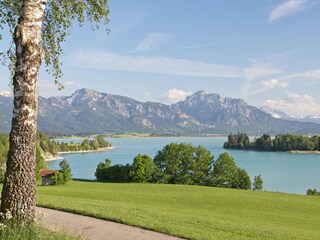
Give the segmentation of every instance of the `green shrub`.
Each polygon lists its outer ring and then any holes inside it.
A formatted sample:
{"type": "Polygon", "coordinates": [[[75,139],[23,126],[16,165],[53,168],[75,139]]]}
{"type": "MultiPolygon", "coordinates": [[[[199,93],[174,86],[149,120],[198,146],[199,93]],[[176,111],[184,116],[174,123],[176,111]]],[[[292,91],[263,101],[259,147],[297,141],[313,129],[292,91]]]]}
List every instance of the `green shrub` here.
{"type": "Polygon", "coordinates": [[[64,178],[62,173],[58,171],[57,171],[53,174],[55,175],[51,177],[51,181],[52,180],[54,185],[64,185],[65,183],[64,178]]]}
{"type": "Polygon", "coordinates": [[[64,160],[60,162],[59,165],[61,169],[60,171],[57,171],[53,174],[55,175],[51,177],[52,180],[54,185],[63,185],[69,182],[72,178],[71,168],[66,160],[64,160]]]}
{"type": "Polygon", "coordinates": [[[314,195],[315,196],[320,195],[320,194],[319,190],[318,192],[317,189],[313,188],[315,189],[308,189],[307,191],[307,195],[314,195]]]}
{"type": "Polygon", "coordinates": [[[111,160],[106,158],[105,163],[100,162],[97,167],[95,174],[96,177],[98,181],[113,182],[119,182],[117,183],[124,182],[130,182],[130,176],[131,166],[130,164],[122,165],[118,164],[113,166],[111,166],[111,160]]]}

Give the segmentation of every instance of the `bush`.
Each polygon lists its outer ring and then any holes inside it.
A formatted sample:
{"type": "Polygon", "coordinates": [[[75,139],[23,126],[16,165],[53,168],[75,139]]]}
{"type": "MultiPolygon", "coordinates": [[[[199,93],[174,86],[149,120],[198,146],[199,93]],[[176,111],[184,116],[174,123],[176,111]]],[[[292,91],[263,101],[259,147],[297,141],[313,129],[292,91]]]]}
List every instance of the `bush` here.
{"type": "Polygon", "coordinates": [[[316,191],[318,190],[314,188],[315,189],[308,189],[307,191],[307,195],[311,195],[315,196],[320,195],[320,192],[316,191]]]}
{"type": "Polygon", "coordinates": [[[64,178],[61,172],[59,171],[57,171],[53,174],[55,175],[51,177],[51,181],[52,180],[54,185],[64,185],[65,183],[64,178]]]}
{"type": "Polygon", "coordinates": [[[124,165],[117,165],[111,166],[111,160],[106,158],[105,163],[99,163],[96,170],[95,175],[98,181],[113,182],[130,182],[130,176],[131,166],[130,164],[124,165]]]}
{"type": "Polygon", "coordinates": [[[107,170],[110,166],[111,164],[111,160],[109,159],[105,159],[105,163],[101,162],[98,165],[96,169],[95,176],[96,177],[98,181],[105,181],[106,177],[107,178],[106,174],[107,176],[107,170]]]}
{"type": "Polygon", "coordinates": [[[53,174],[55,175],[51,177],[52,180],[55,185],[63,185],[69,182],[72,178],[71,168],[66,160],[64,160],[60,162],[59,165],[61,169],[60,171],[57,171],[53,174]]]}

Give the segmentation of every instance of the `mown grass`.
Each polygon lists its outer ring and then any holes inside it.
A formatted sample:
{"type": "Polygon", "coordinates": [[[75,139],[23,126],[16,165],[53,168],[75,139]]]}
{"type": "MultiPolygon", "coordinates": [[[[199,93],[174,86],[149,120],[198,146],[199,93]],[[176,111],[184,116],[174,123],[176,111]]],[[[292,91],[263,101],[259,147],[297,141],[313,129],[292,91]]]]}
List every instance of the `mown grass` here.
{"type": "Polygon", "coordinates": [[[259,192],[192,186],[144,184],[115,184],[91,182],[71,181],[67,186],[38,186],[37,191],[37,204],[41,206],[68,211],[123,223],[191,239],[286,239],[290,240],[299,239],[319,239],[320,233],[320,198],[316,197],[265,192],[259,192]]]}
{"type": "Polygon", "coordinates": [[[80,240],[81,238],[77,236],[70,235],[63,232],[53,232],[46,229],[39,225],[25,226],[14,225],[10,224],[6,224],[0,228],[0,240],[80,240]]]}

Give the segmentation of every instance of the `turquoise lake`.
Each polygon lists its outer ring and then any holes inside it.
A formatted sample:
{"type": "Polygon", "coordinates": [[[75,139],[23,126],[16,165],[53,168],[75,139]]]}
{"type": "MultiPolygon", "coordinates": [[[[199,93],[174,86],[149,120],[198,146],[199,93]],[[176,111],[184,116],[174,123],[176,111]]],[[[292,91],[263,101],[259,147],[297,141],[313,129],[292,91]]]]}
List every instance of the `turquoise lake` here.
{"type": "MultiPolygon", "coordinates": [[[[98,164],[108,158],[112,160],[112,164],[121,164],[132,163],[134,157],[138,154],[147,154],[153,157],[155,154],[167,144],[173,142],[179,142],[191,143],[194,145],[201,145],[210,150],[216,160],[220,153],[228,151],[234,158],[239,167],[246,169],[252,180],[256,175],[260,174],[263,180],[264,190],[290,193],[305,194],[308,188],[320,188],[320,154],[296,154],[284,152],[263,152],[230,150],[226,150],[222,148],[223,144],[227,139],[226,137],[157,137],[153,138],[117,138],[105,139],[111,142],[115,149],[105,152],[96,152],[86,153],[68,154],[60,155],[68,161],[71,167],[74,178],[89,179],[95,179],[94,173],[98,164]]],[[[49,169],[59,169],[58,165],[60,161],[53,161],[49,163],[49,169]]],[[[81,142],[83,139],[72,139],[73,142],[81,142]]],[[[59,141],[72,141],[64,139],[59,141]]]]}

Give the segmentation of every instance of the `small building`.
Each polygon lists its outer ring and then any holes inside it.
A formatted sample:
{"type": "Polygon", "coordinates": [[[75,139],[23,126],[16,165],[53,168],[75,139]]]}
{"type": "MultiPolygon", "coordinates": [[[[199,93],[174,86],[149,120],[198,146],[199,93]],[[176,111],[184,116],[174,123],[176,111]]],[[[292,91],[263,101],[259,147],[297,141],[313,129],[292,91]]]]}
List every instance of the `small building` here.
{"type": "Polygon", "coordinates": [[[55,172],[61,172],[58,170],[40,170],[39,175],[40,176],[42,177],[42,185],[52,185],[54,184],[52,180],[53,175],[54,177],[55,172]]]}

